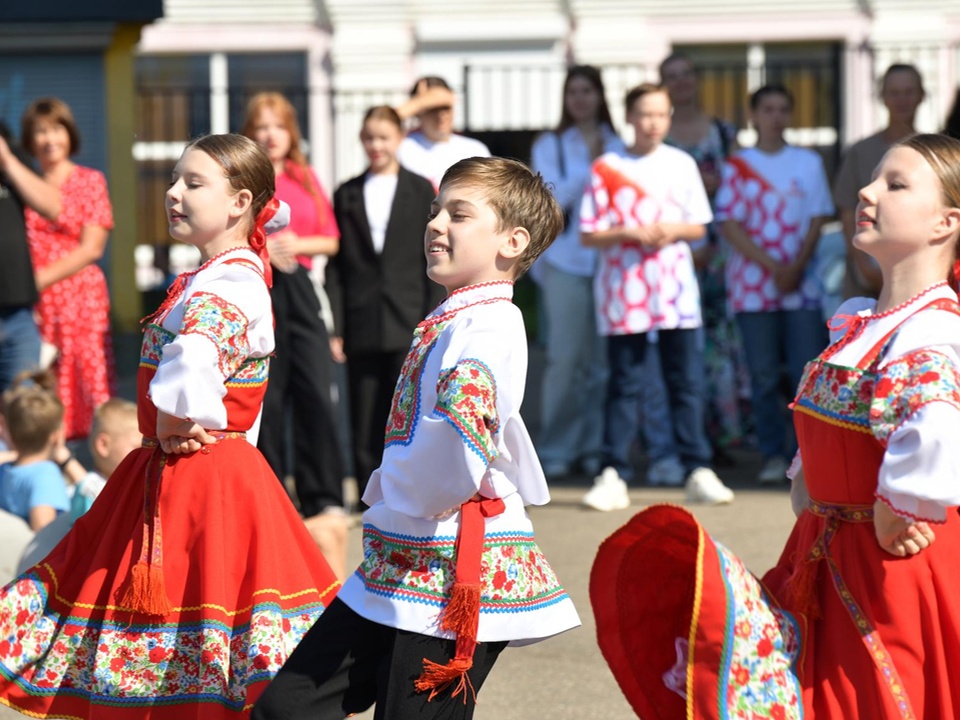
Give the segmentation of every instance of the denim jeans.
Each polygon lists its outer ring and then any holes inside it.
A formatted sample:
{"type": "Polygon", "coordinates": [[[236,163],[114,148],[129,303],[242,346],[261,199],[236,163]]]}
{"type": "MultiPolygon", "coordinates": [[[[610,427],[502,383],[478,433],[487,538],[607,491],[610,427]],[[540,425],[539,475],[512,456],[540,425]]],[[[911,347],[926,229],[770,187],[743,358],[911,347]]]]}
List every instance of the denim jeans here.
{"type": "Polygon", "coordinates": [[[19,372],[38,368],[40,353],[40,336],[30,306],[20,308],[0,309],[0,392],[6,390],[19,372]]]}
{"type": "MultiPolygon", "coordinates": [[[[712,453],[706,434],[704,422],[705,402],[705,381],[702,340],[702,328],[659,331],[657,347],[669,402],[668,407],[676,450],[686,471],[710,466],[712,453]]],[[[634,477],[634,469],[630,461],[630,448],[637,436],[640,424],[640,401],[647,378],[646,353],[649,341],[646,334],[608,336],[608,359],[610,374],[608,382],[604,429],[604,466],[613,466],[623,479],[628,482],[634,477]]]]}
{"type": "Polygon", "coordinates": [[[779,456],[790,458],[796,447],[787,445],[785,411],[786,401],[781,392],[781,368],[785,360],[792,399],[800,381],[805,364],[816,357],[827,344],[827,331],[820,310],[803,310],[738,313],[736,317],[741,333],[750,380],[753,412],[759,448],[764,459],[779,456]]]}
{"type": "MultiPolygon", "coordinates": [[[[647,352],[645,358],[645,377],[641,397],[641,421],[646,454],[651,463],[676,456],[669,398],[662,370],[659,351],[647,352]]],[[[651,332],[648,336],[648,347],[659,348],[659,337],[655,340],[651,332]]]]}
{"type": "Polygon", "coordinates": [[[546,363],[542,380],[541,411],[541,428],[536,450],[547,473],[565,472],[575,462],[582,459],[598,461],[601,452],[604,390],[607,373],[603,338],[597,334],[592,277],[577,276],[546,265],[540,273],[540,296],[546,327],[546,363]]]}

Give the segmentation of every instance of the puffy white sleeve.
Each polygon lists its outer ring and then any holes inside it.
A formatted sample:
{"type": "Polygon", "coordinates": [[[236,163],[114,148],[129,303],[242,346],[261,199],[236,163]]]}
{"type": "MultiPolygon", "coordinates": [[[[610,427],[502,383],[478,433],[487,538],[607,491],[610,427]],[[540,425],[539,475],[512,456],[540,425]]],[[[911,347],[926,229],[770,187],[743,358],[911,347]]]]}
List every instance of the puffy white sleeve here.
{"type": "Polygon", "coordinates": [[[960,338],[960,317],[941,311],[927,311],[907,321],[888,351],[887,357],[896,358],[881,365],[870,410],[871,429],[885,447],[876,495],[902,517],[936,523],[945,521],[948,507],[960,505],[960,353],[956,344],[942,344],[917,347],[924,336],[943,339],[960,338]]]}
{"type": "Polygon", "coordinates": [[[382,497],[389,508],[414,517],[435,517],[456,508],[479,492],[490,466],[503,452],[503,424],[518,411],[522,391],[515,386],[518,375],[522,380],[526,366],[511,340],[513,334],[497,327],[493,319],[503,319],[499,314],[488,313],[482,318],[464,318],[456,329],[456,341],[444,353],[436,383],[436,399],[432,408],[423,410],[411,442],[402,452],[392,453],[379,469],[377,482],[370,482],[364,501],[371,505],[382,497]]]}
{"type": "Polygon", "coordinates": [[[187,289],[176,339],[164,347],[156,373],[150,384],[150,397],[157,408],[173,416],[189,419],[207,429],[223,429],[228,425],[223,399],[226,394],[225,381],[233,375],[248,358],[267,356],[274,349],[272,317],[269,293],[262,279],[252,268],[239,264],[221,264],[198,275],[187,289]]]}

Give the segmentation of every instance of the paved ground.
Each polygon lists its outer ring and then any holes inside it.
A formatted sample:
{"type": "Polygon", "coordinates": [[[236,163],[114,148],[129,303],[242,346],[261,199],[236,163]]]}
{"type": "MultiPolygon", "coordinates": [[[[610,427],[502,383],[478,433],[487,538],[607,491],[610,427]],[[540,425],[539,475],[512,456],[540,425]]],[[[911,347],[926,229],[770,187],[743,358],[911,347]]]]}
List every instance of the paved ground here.
{"type": "MultiPolygon", "coordinates": [[[[584,625],[580,628],[530,647],[506,649],[479,696],[476,720],[628,720],[635,717],[610,673],[597,647],[588,591],[589,574],[595,553],[601,542],[645,505],[660,502],[683,503],[683,493],[673,490],[642,488],[632,491],[633,508],[604,514],[583,509],[578,502],[586,488],[586,479],[554,488],[552,504],[531,510],[538,541],[575,602],[584,625]]],[[[724,473],[724,477],[737,491],[737,499],[731,506],[711,508],[690,506],[711,534],[740,556],[756,572],[761,573],[774,564],[793,524],[787,489],[759,490],[751,483],[758,466],[753,456],[741,455],[737,467],[724,473]]],[[[359,562],[360,528],[352,531],[350,561],[359,562]]],[[[373,711],[358,716],[358,720],[370,720],[373,711]]],[[[650,592],[656,592],[656,579],[651,577],[650,592]]]]}
{"type": "MultiPolygon", "coordinates": [[[[553,500],[548,506],[531,510],[539,542],[581,613],[583,627],[533,646],[505,651],[480,694],[476,720],[630,720],[634,716],[600,654],[595,638],[595,628],[589,602],[588,581],[593,558],[600,543],[642,507],[659,502],[683,503],[682,491],[642,488],[631,490],[633,505],[630,509],[604,514],[583,509],[579,502],[590,481],[583,477],[568,480],[552,488],[553,500]]],[[[721,477],[738,492],[734,505],[715,508],[691,507],[713,536],[739,555],[755,572],[762,573],[775,562],[793,523],[786,487],[760,490],[752,483],[758,469],[758,460],[752,453],[737,453],[737,466],[720,470],[721,477]]],[[[534,435],[537,428],[538,372],[541,361],[535,347],[531,350],[531,375],[523,414],[534,435]]],[[[360,555],[360,527],[351,530],[349,564],[355,567],[360,555]]],[[[0,720],[24,717],[0,706],[0,720]]],[[[132,372],[120,384],[132,393],[132,372]]],[[[358,720],[371,720],[373,711],[358,716],[358,720]]],[[[656,592],[656,578],[650,578],[650,592],[656,592]]]]}

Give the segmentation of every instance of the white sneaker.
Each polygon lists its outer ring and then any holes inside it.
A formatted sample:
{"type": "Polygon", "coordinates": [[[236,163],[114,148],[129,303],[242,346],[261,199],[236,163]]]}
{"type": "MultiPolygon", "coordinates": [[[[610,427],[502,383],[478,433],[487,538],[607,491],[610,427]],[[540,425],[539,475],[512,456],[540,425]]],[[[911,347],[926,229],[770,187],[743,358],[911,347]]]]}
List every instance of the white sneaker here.
{"type": "Polygon", "coordinates": [[[757,478],[760,485],[775,485],[782,484],[786,479],[786,475],[789,465],[786,459],[780,456],[774,456],[767,459],[763,464],[757,478]]]}
{"type": "Polygon", "coordinates": [[[604,512],[615,510],[624,509],[631,506],[625,481],[621,479],[615,468],[607,466],[594,480],[594,485],[585,495],[582,500],[583,504],[593,509],[604,512]]]}
{"type": "Polygon", "coordinates": [[[657,486],[680,487],[683,485],[686,473],[678,458],[674,456],[669,456],[660,459],[650,464],[646,474],[647,484],[651,486],[657,486]]]}
{"type": "Polygon", "coordinates": [[[691,472],[686,484],[687,501],[711,505],[731,503],[734,498],[734,492],[725,486],[712,469],[705,467],[700,467],[691,472]]]}

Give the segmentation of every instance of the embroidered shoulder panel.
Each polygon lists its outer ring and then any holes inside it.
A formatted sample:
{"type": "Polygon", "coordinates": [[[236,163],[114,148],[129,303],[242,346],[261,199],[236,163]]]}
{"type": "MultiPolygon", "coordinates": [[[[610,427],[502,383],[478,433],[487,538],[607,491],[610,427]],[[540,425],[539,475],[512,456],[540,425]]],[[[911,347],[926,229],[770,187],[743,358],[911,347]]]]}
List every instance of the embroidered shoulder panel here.
{"type": "Polygon", "coordinates": [[[180,333],[184,335],[194,334],[203,336],[210,340],[219,350],[219,368],[225,378],[231,377],[251,354],[251,350],[246,333],[248,322],[246,317],[237,306],[228,302],[218,295],[201,291],[194,294],[186,301],[180,333]]]}
{"type": "Polygon", "coordinates": [[[821,417],[829,422],[850,424],[865,432],[869,432],[869,420],[871,403],[873,399],[875,379],[873,375],[854,368],[848,368],[814,360],[809,363],[805,369],[795,407],[821,417]]]}
{"type": "Polygon", "coordinates": [[[156,369],[162,357],[162,351],[164,346],[174,340],[176,335],[155,323],[150,323],[146,325],[141,346],[140,361],[140,367],[147,367],[156,369]]]}
{"type": "Polygon", "coordinates": [[[946,402],[960,410],[960,374],[954,362],[942,353],[930,350],[920,350],[893,361],[882,369],[878,376],[873,399],[870,409],[870,424],[877,439],[886,444],[892,434],[919,409],[932,402],[946,402]]]}
{"type": "Polygon", "coordinates": [[[423,370],[428,358],[444,329],[450,323],[447,321],[434,324],[422,324],[416,329],[410,349],[402,367],[393,396],[390,413],[385,430],[385,448],[396,444],[408,445],[411,441],[420,418],[422,401],[421,385],[423,370]]]}
{"type": "Polygon", "coordinates": [[[464,359],[452,368],[442,371],[438,380],[436,405],[433,415],[445,420],[454,427],[468,448],[489,465],[499,456],[494,437],[500,426],[496,403],[496,384],[490,369],[478,359],[464,359]]]}

